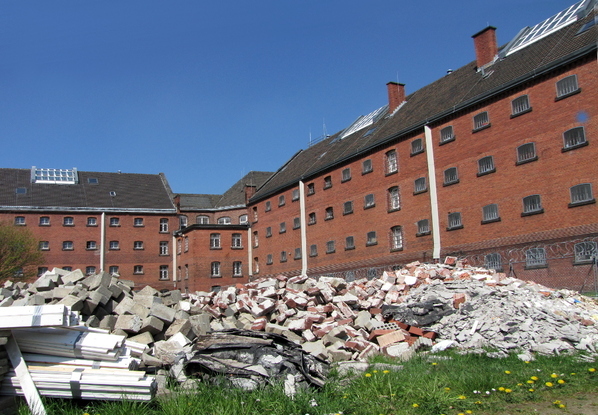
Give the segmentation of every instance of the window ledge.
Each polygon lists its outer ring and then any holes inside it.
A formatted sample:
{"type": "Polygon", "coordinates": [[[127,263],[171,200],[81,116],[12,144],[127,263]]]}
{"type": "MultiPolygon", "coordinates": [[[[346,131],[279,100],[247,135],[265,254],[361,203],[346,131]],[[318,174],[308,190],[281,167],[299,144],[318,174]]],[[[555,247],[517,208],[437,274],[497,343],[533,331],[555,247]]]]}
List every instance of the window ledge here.
{"type": "Polygon", "coordinates": [[[300,229],[300,226],[295,226],[294,225],[293,230],[300,229]]]}
{"type": "Polygon", "coordinates": [[[286,258],[285,260],[280,260],[281,263],[286,263],[287,262],[286,258]]]}
{"type": "Polygon", "coordinates": [[[345,247],[345,251],[354,250],[355,250],[355,246],[351,246],[353,247],[345,247]]]}
{"type": "Polygon", "coordinates": [[[171,232],[165,231],[159,231],[160,234],[168,234],[171,232]]]}
{"type": "Polygon", "coordinates": [[[366,243],[366,247],[368,247],[378,245],[378,242],[369,242],[371,243],[366,243]]]}
{"type": "Polygon", "coordinates": [[[588,144],[590,143],[586,140],[585,142],[571,146],[567,147],[563,147],[561,150],[561,152],[565,152],[577,149],[583,147],[590,145],[588,144]]]}
{"type": "Polygon", "coordinates": [[[404,248],[402,247],[398,248],[392,248],[391,247],[390,252],[398,252],[403,251],[404,248]]]}
{"type": "Polygon", "coordinates": [[[328,185],[330,186],[325,186],[324,185],[323,190],[326,190],[332,188],[332,185],[328,185]]]}
{"type": "Polygon", "coordinates": [[[352,212],[354,211],[349,211],[351,212],[343,212],[343,216],[349,215],[354,213],[352,212]]]}
{"type": "Polygon", "coordinates": [[[458,225],[460,226],[448,227],[447,226],[446,231],[452,231],[456,230],[463,229],[464,226],[462,225],[458,225]]]}
{"type": "Polygon", "coordinates": [[[429,231],[421,233],[416,233],[416,237],[420,237],[429,235],[432,233],[429,231]]]}
{"type": "Polygon", "coordinates": [[[284,231],[279,231],[279,234],[283,234],[286,233],[286,230],[282,230],[284,231]]]}
{"type": "Polygon", "coordinates": [[[482,131],[491,127],[491,123],[489,123],[485,125],[478,128],[472,130],[472,134],[475,133],[482,131]]]}
{"type": "Polygon", "coordinates": [[[362,171],[362,176],[365,175],[366,175],[373,172],[373,168],[372,170],[362,171]]]}
{"type": "Polygon", "coordinates": [[[14,224],[14,226],[26,226],[26,224],[25,223],[22,223],[18,224],[14,224]]]}
{"type": "Polygon", "coordinates": [[[335,253],[335,250],[331,250],[333,251],[327,251],[326,254],[331,254],[335,253]]]}
{"type": "Polygon", "coordinates": [[[385,174],[386,177],[391,175],[398,174],[398,170],[393,170],[395,171],[387,172],[385,174]]]}
{"type": "Polygon", "coordinates": [[[492,219],[486,220],[482,220],[481,223],[482,225],[496,222],[500,222],[501,220],[500,216],[499,218],[492,219]]]}
{"type": "Polygon", "coordinates": [[[515,114],[511,114],[510,117],[512,119],[520,116],[530,112],[532,111],[532,107],[529,107],[528,109],[521,111],[515,114]]]}
{"type": "Polygon", "coordinates": [[[457,184],[461,181],[458,179],[450,182],[444,183],[443,182],[443,187],[451,186],[452,185],[457,184]]]}
{"type": "Polygon", "coordinates": [[[44,227],[48,227],[52,225],[48,224],[39,224],[39,226],[44,227]]]}
{"type": "Polygon", "coordinates": [[[441,146],[454,141],[456,140],[456,136],[453,135],[453,136],[449,138],[439,142],[439,146],[441,146]]]}
{"type": "Polygon", "coordinates": [[[243,246],[239,247],[233,246],[231,246],[231,249],[234,250],[243,250],[244,248],[243,246]]]}
{"type": "Polygon", "coordinates": [[[341,183],[345,183],[346,182],[351,181],[351,178],[347,178],[349,179],[343,179],[342,178],[341,183]]]}
{"type": "MultiPolygon", "coordinates": [[[[244,276],[242,275],[234,275],[231,277],[236,278],[241,278],[244,276]]],[[[271,265],[270,263],[269,265],[271,265]]]]}
{"type": "Polygon", "coordinates": [[[315,254],[310,254],[309,257],[313,257],[311,258],[316,257],[319,255],[315,254]]]}
{"type": "Polygon", "coordinates": [[[121,249],[119,248],[109,248],[109,251],[118,251],[121,249]]]}
{"type": "Polygon", "coordinates": [[[375,207],[376,206],[375,203],[370,205],[364,206],[364,210],[370,209],[375,207]]]}
{"type": "Polygon", "coordinates": [[[596,199],[594,197],[593,199],[585,201],[573,203],[569,203],[568,206],[570,208],[587,205],[596,203],[596,199]]]}
{"type": "Polygon", "coordinates": [[[548,268],[548,264],[541,264],[543,265],[524,266],[524,270],[530,270],[541,269],[548,268]]]}
{"type": "Polygon", "coordinates": [[[61,226],[66,227],[73,227],[76,225],[72,224],[64,224],[61,226]]]}
{"type": "Polygon", "coordinates": [[[427,189],[423,189],[425,190],[415,191],[414,190],[413,195],[416,195],[425,193],[429,190],[427,189]]]}
{"type": "Polygon", "coordinates": [[[98,227],[97,223],[96,225],[88,225],[90,224],[86,225],[86,227],[98,227]]]}
{"type": "Polygon", "coordinates": [[[530,216],[544,213],[544,209],[543,208],[541,209],[529,212],[523,212],[521,213],[521,217],[530,216]]]}
{"type": "Polygon", "coordinates": [[[576,266],[590,265],[594,264],[594,261],[591,259],[585,259],[583,260],[578,260],[573,262],[573,265],[576,266]]]}
{"type": "Polygon", "coordinates": [[[222,247],[210,247],[210,250],[222,250],[222,247]]]}
{"type": "Polygon", "coordinates": [[[582,89],[580,88],[578,88],[578,89],[567,94],[565,94],[561,96],[555,97],[555,102],[565,99],[569,97],[580,93],[582,89]]]}
{"type": "Polygon", "coordinates": [[[222,278],[222,275],[211,275],[211,278],[222,278]]]}
{"type": "Polygon", "coordinates": [[[145,225],[133,225],[134,227],[139,228],[145,227],[145,225]]]}
{"type": "Polygon", "coordinates": [[[482,173],[480,172],[477,173],[477,177],[479,177],[494,173],[496,172],[496,168],[493,169],[482,173]]]}
{"type": "Polygon", "coordinates": [[[399,208],[389,209],[388,208],[387,213],[389,213],[396,212],[401,210],[400,206],[399,208]]]}
{"type": "Polygon", "coordinates": [[[144,273],[142,272],[136,272],[138,273],[133,273],[133,275],[144,275],[144,273]]]}
{"type": "Polygon", "coordinates": [[[109,227],[119,227],[122,225],[109,225],[109,227]]]}
{"type": "Polygon", "coordinates": [[[534,157],[529,159],[518,161],[514,164],[517,166],[520,165],[525,164],[536,161],[538,160],[538,156],[534,156],[534,157]]]}
{"type": "Polygon", "coordinates": [[[413,152],[410,154],[410,158],[411,157],[424,153],[424,151],[426,150],[422,149],[415,152],[413,152]]]}
{"type": "Polygon", "coordinates": [[[328,217],[323,220],[327,221],[332,220],[335,218],[333,217],[328,217]]]}
{"type": "Polygon", "coordinates": [[[315,222],[312,222],[308,223],[308,226],[314,225],[318,222],[313,221],[315,222]]]}

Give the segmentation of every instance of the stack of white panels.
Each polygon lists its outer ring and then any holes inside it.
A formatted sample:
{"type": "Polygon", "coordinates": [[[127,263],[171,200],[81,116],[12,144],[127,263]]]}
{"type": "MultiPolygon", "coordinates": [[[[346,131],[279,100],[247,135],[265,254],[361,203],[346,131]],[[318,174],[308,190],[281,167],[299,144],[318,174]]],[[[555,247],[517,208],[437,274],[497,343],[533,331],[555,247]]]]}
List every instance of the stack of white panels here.
{"type": "Polygon", "coordinates": [[[5,329],[37,327],[49,327],[54,326],[67,327],[79,324],[79,318],[78,313],[72,312],[69,307],[62,305],[45,305],[41,306],[0,307],[0,328],[5,329]]]}

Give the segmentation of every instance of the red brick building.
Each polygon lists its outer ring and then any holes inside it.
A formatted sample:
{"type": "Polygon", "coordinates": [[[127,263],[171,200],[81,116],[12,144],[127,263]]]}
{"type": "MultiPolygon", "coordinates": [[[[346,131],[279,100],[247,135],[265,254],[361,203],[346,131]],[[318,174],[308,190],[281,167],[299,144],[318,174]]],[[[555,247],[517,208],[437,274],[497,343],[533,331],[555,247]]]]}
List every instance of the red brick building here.
{"type": "MultiPolygon", "coordinates": [[[[533,278],[554,286],[549,269],[586,275],[597,252],[598,230],[598,208],[595,202],[598,149],[591,139],[597,135],[598,81],[596,49],[595,1],[580,1],[558,15],[522,32],[500,49],[496,43],[495,28],[489,27],[473,36],[476,60],[407,96],[403,84],[388,83],[389,104],[356,120],[354,124],[334,135],[327,137],[294,155],[249,201],[252,242],[252,276],[306,273],[310,275],[360,268],[400,264],[413,260],[432,261],[448,255],[468,256],[473,262],[509,271],[522,278],[533,278]]],[[[565,285],[578,287],[585,282],[579,280],[565,285]]]]}

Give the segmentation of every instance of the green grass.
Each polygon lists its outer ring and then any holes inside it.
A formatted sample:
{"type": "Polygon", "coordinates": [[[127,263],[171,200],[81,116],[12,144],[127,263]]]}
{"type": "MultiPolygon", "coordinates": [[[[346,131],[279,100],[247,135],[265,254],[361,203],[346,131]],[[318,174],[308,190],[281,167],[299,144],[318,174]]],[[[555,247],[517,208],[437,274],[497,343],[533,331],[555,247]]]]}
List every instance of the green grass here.
{"type": "MultiPolygon", "coordinates": [[[[513,356],[503,359],[492,359],[482,355],[471,354],[463,355],[449,352],[437,355],[421,354],[407,362],[401,362],[403,370],[371,369],[367,372],[342,379],[333,373],[325,387],[320,390],[308,390],[298,393],[294,399],[286,397],[282,385],[273,385],[251,392],[199,383],[196,390],[177,391],[148,403],[122,402],[77,402],[65,400],[45,400],[48,414],[82,415],[86,413],[90,415],[182,415],[207,414],[220,415],[243,414],[275,414],[296,415],[341,414],[447,415],[468,414],[491,414],[509,406],[529,402],[558,407],[557,401],[566,406],[576,393],[595,393],[598,386],[598,372],[589,371],[598,365],[582,361],[575,356],[538,357],[533,362],[523,362],[513,356]]],[[[372,362],[398,364],[392,360],[379,357],[372,362]]],[[[25,405],[20,408],[21,415],[29,413],[25,405]]]]}

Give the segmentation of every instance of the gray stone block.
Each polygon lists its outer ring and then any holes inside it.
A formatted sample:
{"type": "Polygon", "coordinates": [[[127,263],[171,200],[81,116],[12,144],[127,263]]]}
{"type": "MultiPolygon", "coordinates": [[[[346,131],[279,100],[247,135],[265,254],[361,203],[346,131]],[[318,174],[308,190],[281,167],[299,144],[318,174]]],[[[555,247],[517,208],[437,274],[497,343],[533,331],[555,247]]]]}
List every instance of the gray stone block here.
{"type": "Polygon", "coordinates": [[[150,309],[149,314],[155,316],[163,321],[171,324],[174,320],[176,312],[172,309],[167,307],[162,304],[154,304],[150,309]]]}
{"type": "Polygon", "coordinates": [[[143,319],[142,328],[138,331],[142,332],[140,333],[147,332],[154,334],[157,334],[163,331],[164,327],[164,322],[158,318],[153,316],[148,316],[143,319]]]}
{"type": "Polygon", "coordinates": [[[117,316],[113,315],[105,315],[100,321],[99,328],[105,329],[110,331],[112,332],[115,328],[116,323],[117,319],[117,316]]]}
{"type": "Polygon", "coordinates": [[[204,313],[205,314],[198,314],[190,316],[189,319],[193,332],[196,336],[205,335],[210,331],[210,323],[212,316],[208,314],[204,313]]]}
{"type": "Polygon", "coordinates": [[[142,321],[140,317],[136,315],[126,314],[118,316],[115,326],[115,330],[122,330],[127,333],[138,333],[142,327],[142,321]]]}
{"type": "Polygon", "coordinates": [[[80,298],[76,296],[69,294],[57,303],[58,304],[62,304],[71,308],[72,311],[81,311],[83,308],[83,300],[80,298]]]}
{"type": "Polygon", "coordinates": [[[193,331],[191,322],[187,319],[181,319],[179,320],[175,320],[168,328],[165,333],[165,338],[169,338],[180,332],[187,338],[191,339],[196,336],[193,331]]]}

